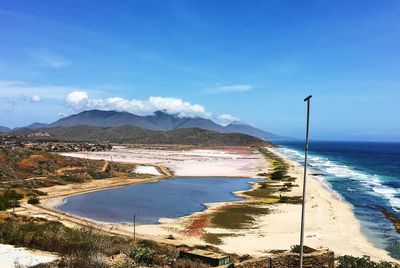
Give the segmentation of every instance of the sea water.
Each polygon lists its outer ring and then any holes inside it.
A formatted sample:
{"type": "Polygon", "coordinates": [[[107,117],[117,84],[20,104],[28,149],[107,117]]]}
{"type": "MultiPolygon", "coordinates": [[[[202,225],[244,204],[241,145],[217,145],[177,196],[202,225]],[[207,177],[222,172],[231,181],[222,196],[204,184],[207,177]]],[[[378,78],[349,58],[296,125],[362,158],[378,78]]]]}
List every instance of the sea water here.
{"type": "MultiPolygon", "coordinates": [[[[400,218],[400,143],[354,142],[328,142],[316,141],[309,144],[309,167],[316,173],[320,174],[317,178],[342,198],[351,204],[357,218],[361,221],[363,233],[367,235],[368,239],[377,246],[388,250],[394,258],[400,259],[400,236],[396,231],[393,225],[382,212],[382,207],[395,216],[400,218]]],[[[296,142],[282,142],[277,150],[299,163],[304,164],[304,143],[296,142]]]]}

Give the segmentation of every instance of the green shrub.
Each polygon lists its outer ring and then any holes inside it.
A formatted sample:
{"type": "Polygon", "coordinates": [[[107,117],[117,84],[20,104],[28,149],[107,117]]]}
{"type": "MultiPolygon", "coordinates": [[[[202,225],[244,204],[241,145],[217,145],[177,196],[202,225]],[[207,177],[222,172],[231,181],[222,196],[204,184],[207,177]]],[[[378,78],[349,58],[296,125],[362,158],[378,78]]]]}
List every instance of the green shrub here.
{"type": "Polygon", "coordinates": [[[400,265],[392,263],[386,262],[375,262],[371,260],[369,256],[358,257],[348,256],[350,255],[346,255],[344,256],[340,256],[338,259],[338,268],[400,268],[400,265]]]}
{"type": "Polygon", "coordinates": [[[279,203],[296,204],[301,204],[302,202],[302,197],[300,196],[290,196],[292,197],[280,195],[278,203],[279,201],[279,203]]]}
{"type": "Polygon", "coordinates": [[[274,180],[282,180],[285,175],[285,172],[282,170],[276,170],[278,171],[274,171],[271,175],[271,179],[274,180]]]}
{"type": "Polygon", "coordinates": [[[22,198],[24,196],[21,194],[17,194],[15,190],[7,190],[3,195],[4,198],[11,200],[18,200],[22,198]]]}
{"type": "Polygon", "coordinates": [[[144,240],[139,240],[137,243],[138,246],[140,247],[144,247],[149,248],[155,250],[160,250],[160,245],[155,242],[151,240],[142,239],[144,240]]]}
{"type": "Polygon", "coordinates": [[[75,174],[67,174],[60,176],[60,179],[67,182],[78,183],[84,182],[86,179],[87,178],[83,175],[75,174]]]}
{"type": "MultiPolygon", "coordinates": [[[[303,247],[303,251],[305,254],[312,253],[316,251],[316,249],[314,249],[305,245],[303,247]]],[[[300,249],[300,245],[292,245],[291,248],[291,252],[296,253],[300,253],[301,247],[300,249]]]]}
{"type": "Polygon", "coordinates": [[[17,191],[13,190],[8,190],[1,196],[0,197],[0,210],[5,210],[13,207],[15,203],[16,208],[17,207],[19,207],[19,203],[18,201],[24,196],[15,192],[17,191]]]}
{"type": "Polygon", "coordinates": [[[40,202],[39,198],[35,196],[31,196],[30,198],[29,196],[28,203],[29,204],[35,205],[40,203],[40,202]]]}
{"type": "Polygon", "coordinates": [[[284,183],[284,187],[293,187],[293,184],[290,182],[286,183],[284,183]]]}
{"type": "Polygon", "coordinates": [[[134,263],[141,264],[153,264],[156,251],[147,247],[136,247],[134,248],[130,248],[127,253],[127,257],[128,256],[136,262],[134,263]]]}
{"type": "Polygon", "coordinates": [[[98,179],[102,179],[109,178],[110,176],[110,174],[106,172],[99,172],[91,170],[91,171],[88,172],[89,174],[92,178],[97,180],[98,179]]]}

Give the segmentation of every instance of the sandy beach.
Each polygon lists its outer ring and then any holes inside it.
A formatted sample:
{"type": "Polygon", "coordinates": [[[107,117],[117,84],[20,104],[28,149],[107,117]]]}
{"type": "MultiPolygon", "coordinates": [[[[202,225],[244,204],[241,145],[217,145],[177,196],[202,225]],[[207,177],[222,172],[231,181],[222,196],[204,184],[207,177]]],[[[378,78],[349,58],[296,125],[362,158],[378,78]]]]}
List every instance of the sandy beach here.
{"type": "MultiPolygon", "coordinates": [[[[359,222],[356,218],[349,203],[341,201],[337,194],[331,191],[320,181],[314,176],[310,175],[313,171],[310,171],[307,188],[306,211],[305,234],[305,244],[315,248],[328,248],[334,251],[338,255],[349,255],[358,256],[367,255],[376,260],[396,261],[388,255],[386,251],[376,247],[368,241],[366,237],[361,231],[361,226],[359,222]]],[[[290,245],[299,244],[299,232],[301,209],[301,205],[279,204],[275,204],[273,213],[259,218],[259,229],[250,231],[243,236],[223,238],[224,244],[220,247],[227,252],[233,251],[242,253],[249,252],[256,254],[261,254],[264,250],[281,249],[288,249],[290,245]],[[243,243],[243,238],[252,243],[243,243]]],[[[296,183],[302,186],[303,180],[303,169],[299,164],[289,159],[285,156],[275,151],[274,152],[280,155],[290,166],[289,171],[289,175],[297,178],[296,183]]],[[[302,187],[296,187],[287,195],[296,196],[301,195],[302,187]]]]}
{"type": "MultiPolygon", "coordinates": [[[[224,149],[220,148],[213,150],[187,150],[177,151],[123,148],[119,148],[110,152],[70,153],[64,155],[94,159],[107,159],[113,154],[113,161],[118,161],[158,166],[162,166],[174,172],[175,176],[205,176],[255,177],[258,173],[268,171],[269,164],[262,154],[252,148],[242,149],[224,149]]],[[[376,247],[368,241],[366,237],[361,231],[361,227],[352,210],[350,204],[341,200],[336,194],[332,192],[316,177],[310,175],[308,181],[305,231],[306,245],[316,248],[328,248],[332,250],[338,255],[349,255],[358,256],[367,255],[376,260],[396,261],[388,255],[386,251],[376,247]]],[[[288,204],[267,205],[272,211],[269,215],[257,216],[257,228],[236,231],[212,228],[205,228],[206,233],[232,233],[236,235],[223,237],[222,242],[218,247],[229,253],[248,254],[255,256],[265,255],[267,251],[275,249],[289,249],[291,245],[299,244],[299,231],[301,206],[288,204]]],[[[46,217],[57,219],[71,226],[80,225],[87,223],[87,219],[61,213],[54,209],[65,197],[82,192],[142,182],[146,180],[112,182],[112,179],[105,179],[95,185],[91,182],[84,186],[56,186],[39,189],[48,193],[40,208],[36,207],[29,210],[29,205],[25,205],[21,208],[20,213],[46,217]]],[[[204,214],[208,214],[220,208],[224,203],[207,204],[208,210],[177,219],[160,219],[161,224],[151,225],[139,225],[136,229],[139,236],[167,243],[192,245],[199,244],[205,244],[200,234],[185,234],[185,227],[191,220],[204,214]],[[170,235],[174,236],[174,241],[166,238],[170,235]]],[[[301,187],[293,187],[288,196],[300,196],[303,177],[302,167],[285,156],[273,151],[284,159],[289,165],[289,175],[297,178],[296,183],[301,187]]],[[[110,224],[97,222],[98,225],[112,233],[123,235],[132,235],[134,227],[130,224],[110,224]]],[[[141,170],[149,170],[148,167],[141,170]]]]}

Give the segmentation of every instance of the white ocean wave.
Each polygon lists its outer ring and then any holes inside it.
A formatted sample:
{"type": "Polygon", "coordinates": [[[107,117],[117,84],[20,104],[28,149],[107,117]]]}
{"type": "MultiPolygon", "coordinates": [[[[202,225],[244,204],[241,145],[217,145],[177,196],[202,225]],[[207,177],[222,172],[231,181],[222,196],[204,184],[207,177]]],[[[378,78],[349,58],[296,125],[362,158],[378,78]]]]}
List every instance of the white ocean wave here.
{"type": "MultiPolygon", "coordinates": [[[[328,174],[333,177],[351,179],[360,182],[360,186],[365,188],[373,195],[381,197],[387,200],[391,206],[396,212],[400,212],[400,189],[392,188],[384,185],[383,178],[377,175],[354,170],[350,167],[343,164],[336,163],[329,159],[322,156],[310,155],[309,162],[313,168],[328,174]]],[[[285,147],[280,147],[278,150],[293,160],[299,162],[303,162],[303,153],[296,150],[285,147]]],[[[326,179],[320,178],[318,179],[326,185],[329,185],[326,179]]],[[[354,190],[348,189],[350,191],[354,190]]]]}

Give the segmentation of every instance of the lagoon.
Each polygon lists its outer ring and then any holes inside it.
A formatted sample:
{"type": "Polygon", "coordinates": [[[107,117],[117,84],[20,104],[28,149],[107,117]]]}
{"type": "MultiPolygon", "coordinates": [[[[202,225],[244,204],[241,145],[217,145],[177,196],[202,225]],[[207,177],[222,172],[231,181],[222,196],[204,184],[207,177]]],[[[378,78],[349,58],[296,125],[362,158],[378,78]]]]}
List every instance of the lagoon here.
{"type": "Polygon", "coordinates": [[[251,178],[193,178],[189,177],[183,178],[175,178],[166,179],[156,182],[148,182],[76,195],[66,198],[58,209],[72,214],[99,221],[114,223],[132,222],[134,213],[136,216],[136,222],[144,224],[153,224],[158,223],[160,218],[176,218],[192,214],[206,209],[205,203],[239,201],[245,198],[234,195],[233,192],[246,190],[252,187],[250,183],[258,180],[251,178]]]}

